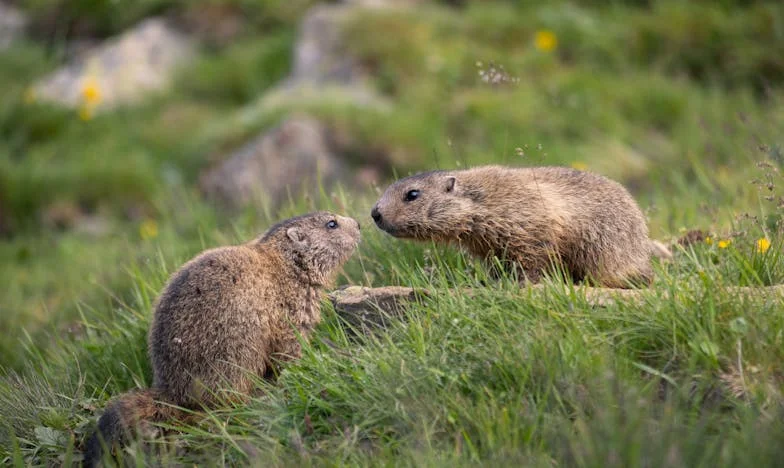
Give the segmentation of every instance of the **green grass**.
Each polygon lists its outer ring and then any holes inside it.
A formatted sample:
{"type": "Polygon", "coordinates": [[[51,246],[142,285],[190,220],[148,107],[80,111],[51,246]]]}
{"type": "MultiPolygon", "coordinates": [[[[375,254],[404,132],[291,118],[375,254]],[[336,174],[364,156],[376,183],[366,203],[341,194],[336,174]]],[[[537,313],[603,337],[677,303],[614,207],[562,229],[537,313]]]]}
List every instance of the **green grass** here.
{"type": "MultiPolygon", "coordinates": [[[[243,12],[247,26],[230,45],[207,44],[193,63],[180,71],[173,88],[142,103],[81,121],[76,113],[29,100],[28,85],[61,63],[61,42],[83,35],[105,37],[149,14],[183,15],[186,1],[72,2],[54,24],[43,21],[56,1],[19,2],[34,15],[34,36],[0,53],[0,89],[0,327],[7,331],[0,344],[0,463],[39,465],[79,460],[81,445],[109,398],[152,382],[145,341],[153,303],[170,272],[204,248],[246,241],[279,219],[315,209],[332,209],[358,218],[364,227],[361,249],[346,266],[336,284],[420,286],[435,292],[375,336],[359,337],[325,303],[324,319],[298,362],[287,365],[276,382],[259,382],[260,393],[248,404],[217,409],[178,429],[152,450],[171,462],[291,465],[394,465],[772,466],[782,458],[784,400],[783,300],[729,293],[727,287],[784,284],[782,232],[784,93],[784,9],[776,2],[547,2],[541,5],[474,1],[455,8],[438,2],[414,11],[370,11],[355,16],[345,30],[348,48],[371,74],[380,104],[361,108],[336,88],[270,105],[263,94],[288,73],[298,20],[309,2],[206,2],[243,12]],[[625,183],[646,212],[653,237],[668,241],[698,227],[712,239],[676,249],[674,261],[657,265],[655,283],[641,302],[597,307],[551,282],[541,291],[521,292],[512,279],[489,280],[485,267],[449,248],[394,240],[374,228],[368,214],[382,186],[296,192],[284,207],[251,207],[230,214],[204,200],[197,191],[198,174],[218,157],[293,112],[309,112],[342,137],[351,169],[379,168],[387,178],[413,171],[488,163],[582,165],[625,183]],[[493,86],[478,79],[492,64],[500,64],[516,82],[493,86]],[[558,48],[548,53],[533,46],[535,33],[545,28],[558,36],[558,48]],[[771,241],[766,252],[757,251],[760,238],[771,241]],[[456,288],[473,288],[472,296],[451,293],[456,288]]],[[[127,456],[140,462],[150,455],[134,445],[127,456]]]]}
{"type": "MultiPolygon", "coordinates": [[[[481,266],[447,250],[396,243],[375,232],[365,236],[360,254],[347,268],[345,281],[360,282],[382,264],[388,272],[377,283],[408,284],[445,292],[412,307],[406,317],[373,337],[357,337],[330,309],[301,361],[287,366],[276,383],[259,383],[264,393],[245,406],[215,411],[174,438],[188,448],[183,459],[198,462],[224,457],[229,463],[271,459],[280,464],[342,460],[348,463],[518,463],[522,461],[630,465],[665,462],[692,466],[696,464],[771,463],[780,455],[780,446],[771,442],[781,433],[782,396],[780,331],[784,325],[780,302],[728,294],[720,277],[670,273],[664,265],[655,288],[645,294],[644,306],[620,304],[598,309],[556,287],[521,295],[515,282],[508,280],[481,287],[487,275],[481,266]],[[472,287],[478,292],[471,297],[446,293],[447,287],[472,287]],[[766,432],[766,437],[752,438],[750,432],[766,432]]],[[[13,373],[4,380],[0,406],[20,443],[21,455],[31,461],[60,456],[80,441],[96,416],[96,409],[108,396],[150,384],[150,371],[143,349],[153,298],[176,262],[164,259],[130,267],[134,291],[109,315],[105,310],[84,310],[85,336],[75,341],[61,340],[45,354],[39,347],[26,353],[40,367],[20,377],[13,373]]],[[[675,264],[691,263],[686,252],[679,253],[675,264]]]]}

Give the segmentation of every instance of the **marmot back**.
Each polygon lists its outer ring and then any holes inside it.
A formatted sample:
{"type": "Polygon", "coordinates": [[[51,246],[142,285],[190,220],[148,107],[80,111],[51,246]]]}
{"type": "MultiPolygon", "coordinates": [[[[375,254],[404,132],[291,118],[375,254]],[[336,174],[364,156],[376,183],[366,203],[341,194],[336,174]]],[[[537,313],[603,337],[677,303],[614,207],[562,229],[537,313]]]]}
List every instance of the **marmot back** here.
{"type": "Polygon", "coordinates": [[[575,281],[589,279],[608,287],[629,287],[633,284],[648,284],[652,277],[650,262],[652,248],[644,216],[624,186],[599,175],[562,167],[516,168],[497,166],[483,166],[467,170],[426,172],[398,180],[387,189],[372,210],[371,215],[379,228],[396,237],[454,243],[482,258],[495,256],[521,270],[530,281],[536,282],[555,261],[575,281]]]}
{"type": "Polygon", "coordinates": [[[174,416],[173,405],[189,408],[211,407],[223,399],[240,398],[251,391],[253,376],[269,376],[278,362],[297,358],[301,355],[300,337],[307,338],[320,319],[321,293],[339,267],[351,256],[359,241],[359,225],[355,220],[325,212],[318,212],[284,221],[274,226],[262,237],[246,244],[209,250],[189,261],[172,276],[157,301],[149,335],[149,352],[153,367],[154,380],[152,389],[132,392],[116,400],[99,420],[99,432],[88,442],[85,464],[91,465],[101,461],[101,440],[113,447],[123,444],[129,433],[174,416]]]}

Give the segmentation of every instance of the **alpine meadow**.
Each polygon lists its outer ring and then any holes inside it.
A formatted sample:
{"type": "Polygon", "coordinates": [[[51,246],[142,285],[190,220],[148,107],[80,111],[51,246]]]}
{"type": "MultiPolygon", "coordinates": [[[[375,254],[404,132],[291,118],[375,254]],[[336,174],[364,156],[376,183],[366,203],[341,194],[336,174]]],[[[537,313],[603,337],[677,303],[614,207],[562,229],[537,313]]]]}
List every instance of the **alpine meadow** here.
{"type": "Polygon", "coordinates": [[[784,451],[784,3],[774,0],[556,0],[545,2],[486,0],[137,0],[0,0],[0,329],[0,464],[15,466],[76,466],[101,414],[115,396],[153,384],[146,340],[156,299],[172,273],[205,249],[248,242],[281,220],[322,209],[359,220],[362,240],[328,292],[350,285],[371,288],[394,286],[423,290],[372,330],[360,327],[328,296],[322,301],[321,322],[302,344],[302,357],[283,364],[275,379],[257,378],[251,396],[157,425],[155,438],[133,441],[118,454],[121,465],[232,466],[715,466],[752,467],[781,466],[784,451]],[[370,211],[390,182],[420,171],[462,169],[488,164],[522,167],[561,166],[597,173],[624,185],[642,209],[652,237],[672,250],[672,259],[654,259],[652,285],[597,301],[591,288],[553,271],[536,286],[448,245],[393,238],[375,226],[370,211]]]}

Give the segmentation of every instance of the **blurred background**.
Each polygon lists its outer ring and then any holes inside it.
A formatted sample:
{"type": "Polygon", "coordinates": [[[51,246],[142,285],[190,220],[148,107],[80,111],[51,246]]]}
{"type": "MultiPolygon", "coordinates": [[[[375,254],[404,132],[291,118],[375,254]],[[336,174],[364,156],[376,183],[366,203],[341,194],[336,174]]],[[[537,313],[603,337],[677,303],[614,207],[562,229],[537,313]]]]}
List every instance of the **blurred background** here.
{"type": "MultiPolygon", "coordinates": [[[[370,227],[369,208],[387,181],[413,171],[494,163],[517,165],[565,165],[598,172],[626,184],[648,215],[653,236],[668,241],[695,227],[731,238],[739,215],[763,216],[762,225],[779,226],[772,177],[783,162],[784,4],[778,1],[728,0],[415,1],[376,0],[332,2],[301,0],[0,0],[0,328],[0,370],[20,369],[25,349],[41,350],[53,336],[77,339],[85,333],[84,317],[117,311],[140,286],[134,278],[164,274],[205,247],[244,241],[264,230],[274,220],[318,208],[330,208],[355,217],[370,227]]],[[[344,281],[384,284],[384,276],[350,275],[344,281]]]]}

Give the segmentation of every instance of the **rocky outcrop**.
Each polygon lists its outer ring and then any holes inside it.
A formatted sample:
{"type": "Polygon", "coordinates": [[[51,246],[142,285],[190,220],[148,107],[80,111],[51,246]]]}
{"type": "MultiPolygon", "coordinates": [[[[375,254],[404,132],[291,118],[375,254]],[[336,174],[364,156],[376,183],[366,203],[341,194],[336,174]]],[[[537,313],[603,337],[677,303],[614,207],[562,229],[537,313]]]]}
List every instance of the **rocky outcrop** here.
{"type": "Polygon", "coordinates": [[[8,47],[23,34],[25,28],[27,23],[27,18],[21,11],[4,2],[0,1],[0,51],[8,47]]]}
{"type": "Polygon", "coordinates": [[[34,88],[36,98],[54,102],[70,107],[88,106],[97,110],[140,101],[148,93],[166,88],[170,83],[176,67],[193,56],[194,44],[185,36],[174,29],[160,18],[151,18],[144,21],[125,33],[97,47],[41,80],[34,88]]]}
{"type": "MultiPolygon", "coordinates": [[[[352,145],[351,138],[342,138],[322,123],[310,117],[294,116],[284,120],[282,124],[262,134],[203,174],[200,185],[204,193],[232,208],[237,208],[250,203],[270,203],[274,208],[290,194],[297,195],[310,185],[312,194],[319,181],[327,186],[338,180],[365,184],[376,179],[375,170],[369,166],[357,172],[357,176],[351,180],[345,179],[341,157],[352,145]]],[[[372,89],[368,75],[358,62],[348,51],[342,33],[346,24],[358,10],[370,7],[361,1],[341,4],[318,5],[310,9],[303,18],[295,48],[291,73],[287,78],[264,94],[252,107],[253,115],[264,115],[284,113],[293,109],[305,109],[314,104],[328,102],[332,105],[386,109],[390,105],[372,89]]]]}
{"type": "MultiPolygon", "coordinates": [[[[384,150],[362,148],[368,165],[356,171],[356,177],[346,178],[340,161],[343,155],[356,150],[356,144],[351,136],[344,135],[312,118],[291,117],[279,126],[261,135],[208,171],[200,178],[203,192],[235,209],[249,203],[269,202],[274,208],[290,194],[299,194],[307,184],[316,187],[317,180],[327,185],[338,180],[352,184],[368,185],[378,180],[378,168],[389,160],[384,150]]],[[[304,14],[295,48],[291,73],[288,77],[268,91],[242,114],[241,121],[251,121],[258,117],[283,114],[325,104],[333,107],[350,108],[362,107],[384,112],[391,108],[391,104],[374,90],[368,73],[351,53],[343,34],[347,23],[358,13],[368,8],[399,7],[399,3],[376,0],[357,0],[349,2],[316,5],[304,14]]]]}
{"type": "Polygon", "coordinates": [[[341,5],[319,5],[312,8],[305,16],[301,23],[299,36],[295,49],[292,72],[285,84],[292,86],[303,83],[309,83],[315,85],[330,83],[338,83],[347,85],[360,83],[366,77],[358,67],[355,59],[347,53],[341,37],[342,26],[355,9],[341,5]]]}
{"type": "MultiPolygon", "coordinates": [[[[291,74],[280,84],[267,92],[259,104],[260,110],[267,111],[325,98],[357,106],[376,106],[382,108],[389,107],[388,103],[372,89],[367,72],[361,67],[358,60],[350,54],[342,33],[346,24],[357,12],[370,7],[362,2],[315,6],[306,13],[300,25],[299,35],[295,48],[291,74]]],[[[381,1],[377,8],[387,3],[381,1]]]]}
{"type": "Polygon", "coordinates": [[[232,208],[237,208],[249,203],[261,203],[268,202],[273,206],[279,205],[290,194],[295,197],[305,190],[311,193],[317,192],[319,182],[328,186],[343,174],[343,165],[329,148],[323,125],[316,120],[305,116],[292,116],[278,126],[264,133],[248,143],[202,176],[200,183],[202,191],[208,196],[232,208]]]}

